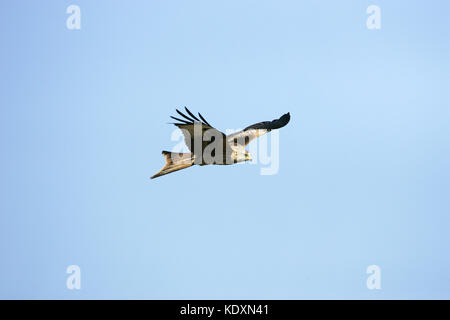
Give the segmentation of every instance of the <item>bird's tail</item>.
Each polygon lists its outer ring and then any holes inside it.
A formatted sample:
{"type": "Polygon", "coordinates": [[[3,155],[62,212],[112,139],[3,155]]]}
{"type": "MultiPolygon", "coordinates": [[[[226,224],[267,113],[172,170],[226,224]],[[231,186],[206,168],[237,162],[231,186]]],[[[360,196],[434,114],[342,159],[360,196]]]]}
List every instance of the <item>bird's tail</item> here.
{"type": "Polygon", "coordinates": [[[190,167],[194,164],[194,154],[190,153],[178,153],[165,151],[161,151],[166,160],[166,165],[157,173],[150,178],[152,179],[169,173],[190,167]]]}

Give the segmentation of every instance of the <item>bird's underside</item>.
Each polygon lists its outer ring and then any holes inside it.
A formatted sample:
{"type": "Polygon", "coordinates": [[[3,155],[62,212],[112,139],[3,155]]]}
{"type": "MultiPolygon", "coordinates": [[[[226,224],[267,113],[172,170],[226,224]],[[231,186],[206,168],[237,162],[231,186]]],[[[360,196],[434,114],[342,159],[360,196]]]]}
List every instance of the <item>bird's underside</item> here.
{"type": "Polygon", "coordinates": [[[185,107],[187,115],[176,109],[181,118],[170,116],[178,123],[172,123],[182,131],[186,145],[191,153],[178,153],[166,151],[161,151],[167,162],[160,171],[151,177],[151,179],[195,165],[227,165],[251,160],[251,155],[245,148],[251,141],[264,134],[271,131],[285,126],[290,121],[290,114],[288,113],[276,120],[260,122],[253,125],[249,126],[241,131],[228,135],[225,134],[211,126],[200,113],[198,113],[199,119],[185,107]]]}

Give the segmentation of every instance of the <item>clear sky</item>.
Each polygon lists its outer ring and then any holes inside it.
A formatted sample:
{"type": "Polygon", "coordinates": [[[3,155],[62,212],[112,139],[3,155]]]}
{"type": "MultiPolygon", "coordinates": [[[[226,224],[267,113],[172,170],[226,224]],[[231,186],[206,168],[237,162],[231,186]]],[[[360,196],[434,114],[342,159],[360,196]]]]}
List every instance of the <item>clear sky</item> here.
{"type": "Polygon", "coordinates": [[[351,1],[267,1],[263,0],[201,1],[2,1],[0,5],[0,70],[1,76],[0,117],[1,171],[0,194],[0,298],[112,298],[187,299],[248,298],[261,299],[358,298],[362,299],[423,298],[450,298],[450,29],[448,1],[351,1]],[[218,129],[241,128],[259,121],[274,119],[289,111],[292,121],[280,131],[280,161],[278,174],[260,175],[262,164],[189,168],[154,180],[148,179],[165,163],[160,150],[170,150],[177,143],[171,140],[170,114],[183,105],[200,112],[218,129]],[[66,8],[73,3],[81,8],[81,30],[68,30],[66,8]],[[81,270],[81,290],[66,289],[67,266],[78,265],[81,270]],[[381,8],[381,30],[367,29],[367,6],[374,4],[381,8]],[[381,270],[381,290],[368,290],[366,268],[376,264],[381,270]]]}

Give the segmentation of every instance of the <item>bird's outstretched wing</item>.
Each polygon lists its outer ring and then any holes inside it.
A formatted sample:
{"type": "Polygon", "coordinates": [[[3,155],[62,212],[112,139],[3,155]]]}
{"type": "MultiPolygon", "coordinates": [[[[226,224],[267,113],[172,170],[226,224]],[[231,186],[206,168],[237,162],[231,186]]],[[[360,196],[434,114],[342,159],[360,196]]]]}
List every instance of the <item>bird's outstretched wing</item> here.
{"type": "Polygon", "coordinates": [[[246,128],[241,131],[228,135],[227,138],[228,143],[236,145],[240,145],[245,146],[258,137],[274,129],[278,129],[283,127],[289,123],[290,119],[290,113],[288,112],[279,118],[272,121],[265,121],[254,124],[246,128]]]}
{"type": "Polygon", "coordinates": [[[184,113],[177,109],[176,108],[177,113],[183,118],[179,118],[172,116],[170,117],[179,123],[172,123],[176,126],[181,129],[185,139],[185,142],[190,151],[194,153],[195,152],[194,141],[202,141],[202,150],[213,140],[209,141],[204,141],[205,139],[208,140],[209,137],[219,137],[225,141],[226,141],[226,135],[218,130],[212,127],[205,119],[200,113],[198,113],[199,119],[188,109],[185,106],[185,109],[188,115],[184,114],[184,113]],[[205,133],[208,131],[207,136],[205,133]]]}

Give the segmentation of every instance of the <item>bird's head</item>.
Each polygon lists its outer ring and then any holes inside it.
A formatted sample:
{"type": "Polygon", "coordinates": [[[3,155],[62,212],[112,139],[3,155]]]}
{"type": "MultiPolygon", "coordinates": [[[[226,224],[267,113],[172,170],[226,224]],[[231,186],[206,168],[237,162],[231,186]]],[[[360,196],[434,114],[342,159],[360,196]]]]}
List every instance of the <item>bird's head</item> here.
{"type": "Polygon", "coordinates": [[[249,151],[245,150],[245,161],[252,161],[252,159],[251,155],[249,151]]]}
{"type": "Polygon", "coordinates": [[[234,163],[238,163],[252,160],[251,155],[247,150],[243,150],[239,152],[237,151],[233,151],[231,155],[231,156],[234,161],[234,163]]]}

